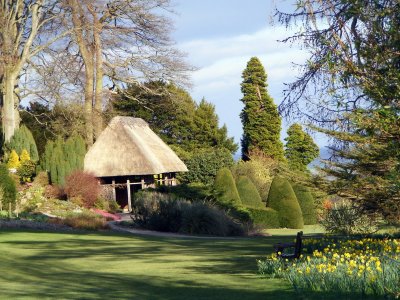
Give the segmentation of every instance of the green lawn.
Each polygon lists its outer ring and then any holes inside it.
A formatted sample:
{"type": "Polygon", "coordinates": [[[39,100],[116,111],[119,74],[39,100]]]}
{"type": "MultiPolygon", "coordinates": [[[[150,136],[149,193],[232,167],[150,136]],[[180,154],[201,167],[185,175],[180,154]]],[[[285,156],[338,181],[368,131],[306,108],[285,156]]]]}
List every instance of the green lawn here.
{"type": "Polygon", "coordinates": [[[206,240],[155,238],[105,234],[75,234],[3,231],[0,235],[0,299],[41,298],[66,299],[70,298],[91,299],[248,299],[261,299],[269,296],[273,297],[278,293],[293,294],[292,289],[284,281],[274,280],[268,284],[256,274],[256,260],[272,250],[271,245],[279,239],[262,239],[206,240]]]}
{"type": "MultiPolygon", "coordinates": [[[[227,299],[231,300],[264,299],[310,299],[298,296],[285,281],[278,279],[262,279],[256,273],[256,258],[261,258],[272,251],[272,246],[275,242],[292,240],[292,237],[279,237],[228,239],[209,239],[205,240],[143,237],[107,233],[76,234],[12,231],[0,231],[0,299],[227,299]]],[[[312,299],[327,299],[326,295],[314,295],[312,299]]]]}

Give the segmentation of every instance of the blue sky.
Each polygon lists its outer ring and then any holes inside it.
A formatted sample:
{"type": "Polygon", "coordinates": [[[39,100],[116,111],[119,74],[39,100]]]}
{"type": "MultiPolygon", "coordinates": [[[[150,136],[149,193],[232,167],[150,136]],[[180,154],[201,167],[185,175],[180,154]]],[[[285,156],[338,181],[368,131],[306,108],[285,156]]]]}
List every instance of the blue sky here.
{"type": "MultiPolygon", "coordinates": [[[[240,89],[241,77],[242,72],[251,56],[257,56],[262,62],[268,75],[268,90],[277,105],[283,100],[284,83],[292,81],[298,72],[292,63],[303,63],[307,57],[307,53],[295,47],[277,41],[290,35],[290,31],[278,24],[272,24],[272,14],[275,6],[288,11],[293,11],[294,7],[291,1],[255,0],[175,0],[175,10],[177,14],[174,18],[176,29],[172,36],[177,42],[180,49],[187,53],[189,62],[199,69],[192,74],[193,86],[191,93],[196,102],[204,97],[208,101],[214,103],[221,122],[227,125],[229,134],[239,143],[242,133],[242,126],[239,116],[243,106],[240,100],[242,96],[240,89]]],[[[283,124],[282,138],[284,137],[288,125],[284,119],[283,124]]]]}

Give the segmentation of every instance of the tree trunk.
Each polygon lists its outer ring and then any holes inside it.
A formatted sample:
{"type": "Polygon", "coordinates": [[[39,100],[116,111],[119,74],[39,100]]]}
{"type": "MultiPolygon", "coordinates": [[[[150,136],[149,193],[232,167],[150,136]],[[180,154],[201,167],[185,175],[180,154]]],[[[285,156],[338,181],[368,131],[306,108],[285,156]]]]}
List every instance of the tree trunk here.
{"type": "Polygon", "coordinates": [[[101,25],[96,17],[94,19],[94,35],[95,57],[95,73],[96,71],[95,78],[96,82],[95,86],[94,103],[94,111],[93,120],[95,139],[97,139],[101,133],[103,128],[102,111],[102,102],[103,76],[103,72],[102,63],[103,65],[102,56],[102,47],[100,34],[101,30],[101,25]]]}
{"type": "Polygon", "coordinates": [[[18,106],[14,92],[17,78],[12,72],[6,71],[3,78],[2,105],[3,103],[2,110],[2,123],[4,139],[5,142],[9,142],[15,131],[18,127],[19,123],[18,113],[16,113],[18,106]]]}
{"type": "Polygon", "coordinates": [[[93,65],[85,61],[85,80],[86,78],[85,87],[85,98],[84,111],[86,138],[86,143],[89,148],[92,145],[94,140],[93,131],[93,108],[92,110],[93,96],[94,83],[93,74],[93,65]]]}

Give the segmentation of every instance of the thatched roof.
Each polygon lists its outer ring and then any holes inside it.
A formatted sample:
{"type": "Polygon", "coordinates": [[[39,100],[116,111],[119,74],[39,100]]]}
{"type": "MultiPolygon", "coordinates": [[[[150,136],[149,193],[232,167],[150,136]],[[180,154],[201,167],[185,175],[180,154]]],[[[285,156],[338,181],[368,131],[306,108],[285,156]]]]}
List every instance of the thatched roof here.
{"type": "Polygon", "coordinates": [[[146,122],[140,118],[124,117],[114,117],[85,156],[84,165],[84,170],[94,173],[97,177],[118,176],[158,174],[173,172],[180,172],[187,171],[185,164],[181,161],[171,148],[167,145],[151,130],[146,122]]]}

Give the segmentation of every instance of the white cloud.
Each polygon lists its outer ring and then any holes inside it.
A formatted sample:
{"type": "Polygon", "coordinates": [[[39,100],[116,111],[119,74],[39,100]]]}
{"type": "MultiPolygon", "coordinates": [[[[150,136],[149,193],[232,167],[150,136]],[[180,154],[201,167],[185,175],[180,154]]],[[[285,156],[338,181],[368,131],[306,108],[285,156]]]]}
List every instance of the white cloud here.
{"type": "Polygon", "coordinates": [[[267,27],[253,33],[224,38],[199,39],[186,42],[179,45],[182,50],[188,53],[190,62],[199,68],[193,75],[194,86],[193,95],[197,101],[203,97],[215,104],[222,123],[226,123],[230,134],[234,136],[238,143],[242,134],[239,116],[242,106],[239,100],[242,96],[240,91],[241,75],[250,57],[257,56],[262,62],[268,74],[268,89],[277,104],[281,101],[285,82],[289,82],[294,79],[297,73],[292,63],[303,63],[308,55],[299,49],[277,41],[282,39],[291,34],[283,27],[267,27]]]}

